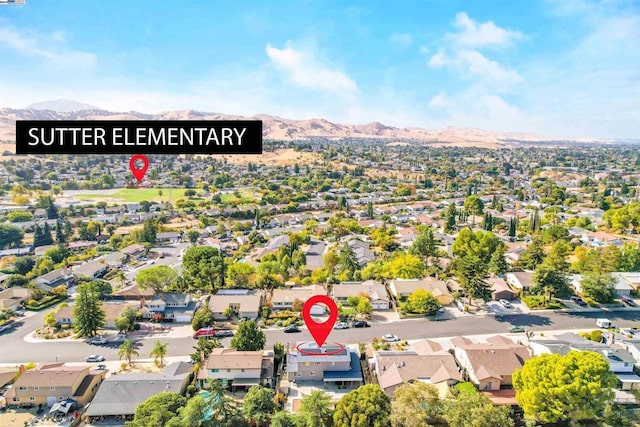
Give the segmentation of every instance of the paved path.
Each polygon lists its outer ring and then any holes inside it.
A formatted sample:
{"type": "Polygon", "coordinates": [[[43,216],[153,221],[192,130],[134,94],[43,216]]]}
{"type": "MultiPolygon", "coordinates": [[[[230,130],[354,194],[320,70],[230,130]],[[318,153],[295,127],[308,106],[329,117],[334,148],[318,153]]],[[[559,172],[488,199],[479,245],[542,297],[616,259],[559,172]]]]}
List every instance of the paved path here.
{"type": "MultiPolygon", "coordinates": [[[[550,312],[510,315],[499,319],[489,316],[472,316],[438,322],[422,319],[380,324],[375,324],[368,328],[334,330],[328,340],[346,343],[368,342],[387,333],[394,334],[404,340],[482,334],[507,333],[510,325],[518,325],[536,331],[583,329],[596,329],[595,319],[606,316],[619,326],[625,327],[640,326],[640,311],[624,311],[604,313],[600,311],[582,313],[550,312]]],[[[74,362],[82,362],[88,354],[101,354],[109,360],[118,360],[116,343],[103,346],[92,346],[84,342],[62,342],[50,341],[39,343],[25,342],[24,336],[41,326],[46,310],[32,316],[20,320],[18,325],[0,336],[0,363],[51,362],[59,361],[74,362]]],[[[168,357],[189,356],[196,341],[191,337],[175,337],[175,335],[156,338],[162,342],[169,342],[168,357]]],[[[301,333],[286,334],[281,330],[266,330],[267,348],[271,348],[275,342],[294,344],[298,341],[308,341],[312,339],[308,331],[303,328],[301,333]]],[[[138,341],[140,358],[148,358],[156,339],[143,339],[138,341]]],[[[228,347],[231,338],[225,338],[220,341],[228,347]]]]}

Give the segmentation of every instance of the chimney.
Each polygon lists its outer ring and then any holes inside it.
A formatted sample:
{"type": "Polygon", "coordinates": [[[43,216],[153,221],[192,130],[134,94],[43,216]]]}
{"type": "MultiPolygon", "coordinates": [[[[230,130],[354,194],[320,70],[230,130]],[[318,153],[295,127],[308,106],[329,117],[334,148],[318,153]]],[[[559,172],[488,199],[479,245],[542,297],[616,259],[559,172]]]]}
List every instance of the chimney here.
{"type": "Polygon", "coordinates": [[[26,370],[24,365],[20,365],[19,368],[19,374],[22,375],[26,370]]]}

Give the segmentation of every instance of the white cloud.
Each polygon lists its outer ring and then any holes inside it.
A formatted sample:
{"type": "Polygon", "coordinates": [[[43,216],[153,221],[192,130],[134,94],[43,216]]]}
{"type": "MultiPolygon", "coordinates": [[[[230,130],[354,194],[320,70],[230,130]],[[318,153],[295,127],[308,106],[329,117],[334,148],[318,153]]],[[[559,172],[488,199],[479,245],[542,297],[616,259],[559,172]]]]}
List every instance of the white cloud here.
{"type": "Polygon", "coordinates": [[[470,18],[465,12],[459,12],[453,24],[462,31],[449,36],[460,45],[472,47],[479,47],[492,46],[503,47],[511,45],[515,41],[523,37],[520,32],[509,30],[499,27],[491,21],[482,23],[478,23],[470,18]]]}
{"type": "Polygon", "coordinates": [[[413,38],[411,34],[407,33],[395,33],[390,36],[389,40],[394,44],[401,48],[405,48],[410,47],[413,43],[413,38]]]}
{"type": "Polygon", "coordinates": [[[266,52],[272,64],[290,80],[295,85],[312,89],[316,89],[339,95],[354,95],[358,90],[356,83],[345,73],[322,63],[311,52],[293,49],[289,41],[283,49],[279,49],[268,44],[266,47],[266,52]]]}
{"type": "Polygon", "coordinates": [[[458,53],[457,59],[464,67],[466,72],[473,76],[477,76],[504,85],[518,82],[523,79],[517,71],[508,69],[503,67],[496,61],[490,60],[479,52],[471,50],[465,50],[458,53]]]}
{"type": "Polygon", "coordinates": [[[69,69],[89,69],[95,67],[97,60],[96,54],[69,49],[64,45],[65,37],[63,32],[57,31],[50,34],[38,34],[25,31],[20,31],[4,26],[0,26],[0,40],[2,40],[2,44],[0,48],[8,48],[13,50],[24,56],[33,57],[42,60],[48,65],[58,68],[69,69]]]}
{"type": "Polygon", "coordinates": [[[431,67],[435,68],[439,68],[444,66],[450,63],[450,62],[445,53],[443,50],[440,50],[429,59],[428,64],[431,67]]]}
{"type": "Polygon", "coordinates": [[[444,91],[440,91],[440,92],[431,98],[428,103],[428,106],[433,109],[440,109],[448,105],[449,103],[447,96],[444,91]]]}

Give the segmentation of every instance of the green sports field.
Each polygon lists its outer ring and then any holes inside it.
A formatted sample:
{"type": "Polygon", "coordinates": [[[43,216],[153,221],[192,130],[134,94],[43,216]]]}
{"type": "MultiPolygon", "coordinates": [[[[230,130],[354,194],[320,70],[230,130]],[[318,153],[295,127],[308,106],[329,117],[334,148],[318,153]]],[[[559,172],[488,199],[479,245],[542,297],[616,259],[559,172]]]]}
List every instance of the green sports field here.
{"type": "MultiPolygon", "coordinates": [[[[124,188],[115,190],[97,190],[93,192],[90,190],[74,195],[73,197],[80,200],[104,201],[108,203],[116,203],[139,202],[145,200],[151,202],[174,202],[180,199],[188,199],[184,194],[186,190],[185,188],[124,188]],[[162,195],[158,194],[161,190],[162,195]]],[[[233,194],[222,194],[221,199],[224,203],[228,203],[238,200],[233,194]]],[[[254,195],[248,192],[241,192],[242,200],[247,203],[255,200],[254,195]]]]}

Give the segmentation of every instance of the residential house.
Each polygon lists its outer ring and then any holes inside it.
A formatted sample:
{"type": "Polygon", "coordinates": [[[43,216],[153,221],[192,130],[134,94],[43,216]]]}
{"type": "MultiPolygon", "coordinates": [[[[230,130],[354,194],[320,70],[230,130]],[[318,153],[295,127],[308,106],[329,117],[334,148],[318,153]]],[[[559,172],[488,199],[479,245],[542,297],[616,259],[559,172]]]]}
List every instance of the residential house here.
{"type": "Polygon", "coordinates": [[[36,278],[34,281],[37,287],[44,292],[49,292],[55,287],[63,285],[68,288],[75,284],[76,279],[70,268],[59,268],[36,278]]]}
{"type": "Polygon", "coordinates": [[[398,242],[401,246],[406,247],[410,246],[419,234],[419,232],[413,227],[406,227],[399,230],[396,237],[398,242]]]}
{"type": "Polygon", "coordinates": [[[360,266],[363,267],[367,264],[376,259],[375,254],[370,248],[370,243],[364,241],[356,238],[357,239],[351,239],[347,241],[347,245],[353,252],[360,266]]]}
{"type": "MultiPolygon", "coordinates": [[[[140,307],[139,304],[112,302],[106,302],[101,305],[102,310],[105,312],[105,323],[104,327],[107,329],[116,329],[116,320],[118,317],[126,307],[131,307],[137,311],[140,307]]],[[[72,306],[64,306],[59,308],[55,315],[57,323],[61,325],[72,325],[74,319],[72,306]]]]}
{"type": "Polygon", "coordinates": [[[453,355],[446,351],[440,351],[429,354],[419,354],[413,351],[374,351],[372,367],[380,386],[387,395],[392,398],[396,388],[404,384],[417,381],[436,386],[442,395],[446,394],[451,386],[462,380],[453,355]]]}
{"type": "Polygon", "coordinates": [[[89,278],[93,280],[100,278],[109,270],[109,266],[104,260],[100,259],[96,259],[83,264],[77,266],[73,266],[72,270],[76,277],[85,277],[89,278]]]}
{"type": "Polygon", "coordinates": [[[139,288],[138,284],[132,284],[121,289],[109,295],[108,294],[108,298],[114,300],[134,300],[138,301],[143,299],[147,300],[152,298],[155,293],[154,288],[149,287],[143,290],[139,288]]]}
{"type": "Polygon", "coordinates": [[[21,287],[13,287],[0,291],[0,310],[8,310],[6,309],[16,310],[27,303],[27,302],[31,297],[31,292],[29,289],[21,287]]]}
{"type": "Polygon", "coordinates": [[[287,356],[287,367],[286,378],[290,381],[300,382],[307,381],[321,382],[325,384],[332,383],[342,386],[356,387],[363,384],[363,378],[360,363],[360,358],[356,349],[337,343],[326,343],[320,348],[313,342],[297,342],[295,348],[288,351],[287,356]]]}
{"type": "Polygon", "coordinates": [[[505,275],[505,279],[508,284],[518,290],[521,290],[525,292],[529,292],[530,288],[534,285],[533,278],[533,272],[527,271],[520,272],[510,272],[505,275]]]}
{"type": "Polygon", "coordinates": [[[530,358],[529,350],[525,346],[518,344],[503,336],[489,337],[485,343],[476,343],[465,337],[457,337],[450,340],[454,346],[454,355],[460,367],[464,370],[466,378],[480,390],[497,390],[510,387],[512,383],[512,376],[516,369],[521,368],[526,360],[530,358]]]}
{"type": "Polygon", "coordinates": [[[141,244],[136,243],[128,246],[124,248],[119,251],[127,255],[132,258],[136,258],[143,255],[146,251],[144,246],[141,244]]]}
{"type": "Polygon", "coordinates": [[[161,294],[155,294],[151,299],[146,301],[142,314],[142,318],[151,318],[155,314],[160,314],[165,321],[172,321],[178,323],[191,323],[197,307],[197,302],[192,300],[190,294],[178,294],[165,293],[161,294]]]}
{"type": "Polygon", "coordinates": [[[640,272],[614,272],[610,275],[619,283],[615,286],[621,286],[624,284],[630,287],[634,290],[638,290],[640,287],[640,272]]]}
{"type": "Polygon", "coordinates": [[[518,291],[511,288],[503,278],[497,277],[491,277],[486,280],[486,283],[490,286],[492,293],[492,300],[497,301],[502,299],[509,300],[513,300],[518,298],[518,291]]]}
{"type": "Polygon", "coordinates": [[[174,362],[167,365],[162,372],[125,374],[111,375],[103,381],[84,415],[86,420],[90,423],[100,417],[116,417],[120,419],[133,419],[137,406],[148,398],[162,392],[173,392],[184,394],[192,378],[193,365],[185,362],[174,362]]]}
{"type": "Polygon", "coordinates": [[[107,267],[116,268],[121,268],[124,264],[128,258],[127,254],[120,252],[112,252],[101,257],[101,259],[107,267]]]}
{"type": "MultiPolygon", "coordinates": [[[[619,276],[615,276],[612,274],[614,281],[614,289],[617,297],[624,296],[630,296],[631,292],[634,288],[625,280],[619,276]]],[[[582,285],[582,281],[584,276],[580,274],[573,274],[570,279],[570,285],[575,289],[576,293],[580,294],[583,292],[582,285]]]]}
{"type": "Polygon", "coordinates": [[[93,371],[90,367],[66,366],[62,363],[41,365],[33,369],[23,371],[5,395],[8,403],[12,405],[44,405],[51,406],[58,402],[69,398],[75,400],[79,406],[85,406],[92,398],[105,376],[105,371],[93,371]]]}
{"type": "Polygon", "coordinates": [[[444,281],[428,277],[423,279],[395,279],[389,282],[389,288],[391,293],[400,301],[402,301],[415,291],[421,289],[431,293],[442,305],[448,305],[452,303],[454,299],[444,281]]]}
{"type": "Polygon", "coordinates": [[[624,242],[621,238],[606,232],[600,231],[594,232],[588,232],[582,235],[581,238],[582,242],[586,245],[594,248],[607,246],[611,245],[618,246],[622,246],[624,242]]]}
{"type": "MultiPolygon", "coordinates": [[[[297,287],[285,289],[281,288],[273,290],[271,300],[271,306],[273,310],[293,310],[295,300],[299,300],[302,304],[312,297],[318,295],[326,295],[326,291],[323,285],[309,285],[311,286],[297,287]]],[[[325,312],[325,307],[318,305],[314,305],[309,314],[316,315],[323,315],[325,312]]]]}
{"type": "Polygon", "coordinates": [[[180,233],[172,231],[168,232],[158,232],[156,235],[156,242],[159,243],[178,243],[182,241],[182,237],[181,237],[180,233]]]}
{"type": "Polygon", "coordinates": [[[619,388],[623,390],[640,390],[640,377],[635,374],[634,367],[638,360],[633,355],[636,340],[623,340],[619,345],[613,346],[608,344],[591,341],[576,334],[570,333],[556,335],[554,339],[534,339],[530,340],[530,346],[534,355],[547,354],[556,354],[565,355],[571,351],[592,351],[601,354],[609,364],[611,372],[615,373],[619,382],[619,388]]]}
{"type": "Polygon", "coordinates": [[[209,379],[215,379],[220,381],[233,390],[249,388],[254,385],[260,385],[268,387],[273,387],[275,381],[274,376],[274,354],[272,350],[264,351],[238,351],[234,349],[224,348],[215,348],[211,353],[206,361],[200,365],[202,365],[198,373],[198,379],[202,384],[206,383],[209,379]]]}
{"type": "Polygon", "coordinates": [[[332,291],[332,297],[338,302],[346,306],[349,296],[355,296],[366,295],[371,303],[374,310],[389,310],[391,307],[391,302],[385,286],[381,283],[371,280],[363,282],[344,282],[334,285],[332,291]]]}
{"type": "Polygon", "coordinates": [[[209,306],[216,320],[223,320],[227,318],[223,314],[229,307],[240,318],[257,319],[260,313],[260,309],[262,302],[262,295],[247,289],[222,289],[210,297],[209,306]]]}

